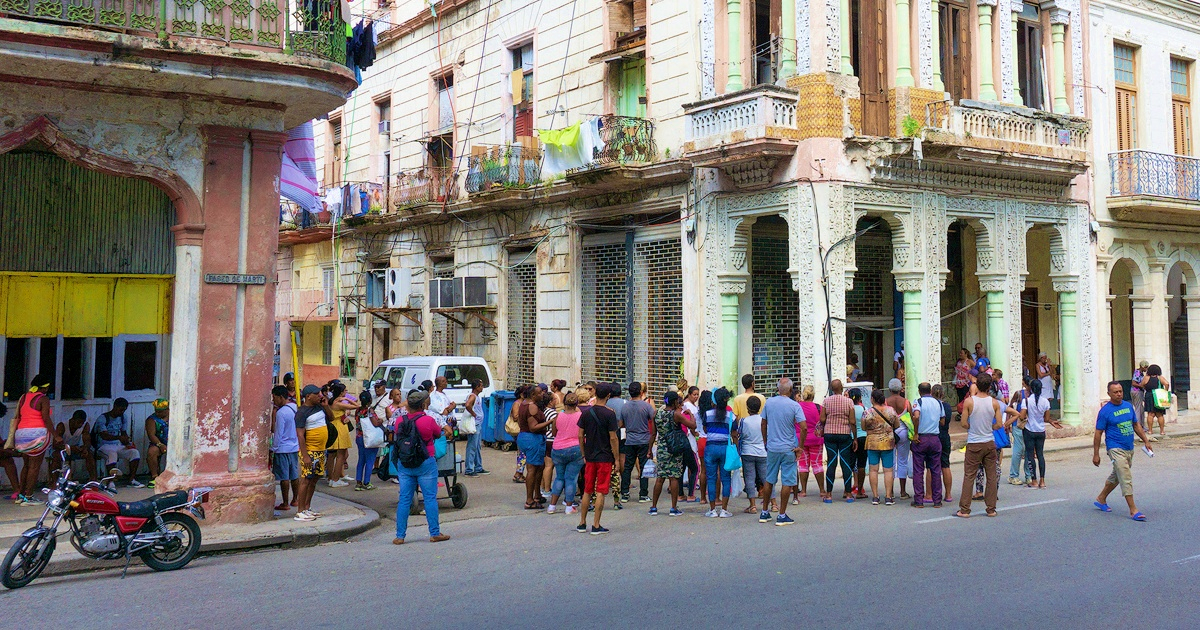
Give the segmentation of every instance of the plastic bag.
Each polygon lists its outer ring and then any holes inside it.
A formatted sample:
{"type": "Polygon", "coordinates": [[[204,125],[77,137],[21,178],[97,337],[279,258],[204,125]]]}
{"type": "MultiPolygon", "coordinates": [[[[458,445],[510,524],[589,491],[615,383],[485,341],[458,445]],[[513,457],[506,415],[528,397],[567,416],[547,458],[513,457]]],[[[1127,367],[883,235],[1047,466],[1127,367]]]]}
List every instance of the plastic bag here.
{"type": "Polygon", "coordinates": [[[646,479],[656,478],[656,464],[654,460],[650,459],[646,463],[642,469],[641,478],[646,479]]]}

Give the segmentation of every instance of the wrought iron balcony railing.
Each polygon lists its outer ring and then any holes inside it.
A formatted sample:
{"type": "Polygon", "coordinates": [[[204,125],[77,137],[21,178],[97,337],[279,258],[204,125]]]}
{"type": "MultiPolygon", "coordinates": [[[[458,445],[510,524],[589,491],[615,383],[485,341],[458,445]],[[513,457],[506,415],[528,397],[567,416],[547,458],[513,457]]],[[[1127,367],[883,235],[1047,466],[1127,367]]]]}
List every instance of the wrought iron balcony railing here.
{"type": "Polygon", "coordinates": [[[1128,150],[1109,154],[1109,166],[1111,182],[1110,196],[1150,196],[1200,201],[1200,159],[1192,157],[1141,150],[1128,150]]]}
{"type": "Polygon", "coordinates": [[[468,169],[466,177],[466,189],[468,193],[486,192],[498,188],[527,188],[540,184],[543,152],[540,148],[531,148],[515,145],[510,145],[483,147],[478,148],[476,153],[468,157],[468,169]]]}
{"type": "Polygon", "coordinates": [[[107,30],[118,29],[149,37],[164,39],[193,38],[212,40],[236,48],[268,50],[290,54],[313,56],[339,63],[345,63],[345,23],[341,20],[340,3],[330,0],[0,0],[0,13],[12,17],[61,22],[107,30]]]}
{"type": "Polygon", "coordinates": [[[654,137],[654,123],[646,119],[615,115],[600,116],[600,134],[604,144],[603,149],[595,149],[594,166],[604,166],[612,164],[642,163],[653,162],[657,156],[657,149],[654,137]]]}
{"type": "Polygon", "coordinates": [[[394,208],[398,210],[421,204],[454,202],[459,198],[458,173],[451,167],[423,167],[402,172],[398,175],[396,184],[392,186],[391,199],[394,208]]]}

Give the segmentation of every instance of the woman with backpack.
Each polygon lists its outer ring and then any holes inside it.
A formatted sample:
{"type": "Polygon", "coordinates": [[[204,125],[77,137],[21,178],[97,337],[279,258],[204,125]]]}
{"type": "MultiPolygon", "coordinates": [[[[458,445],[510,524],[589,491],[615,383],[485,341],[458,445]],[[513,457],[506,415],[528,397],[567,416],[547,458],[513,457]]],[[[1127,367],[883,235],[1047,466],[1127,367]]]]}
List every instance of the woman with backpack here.
{"type": "Polygon", "coordinates": [[[16,501],[17,505],[39,506],[44,504],[36,498],[35,492],[43,458],[52,443],[56,449],[62,449],[63,444],[62,439],[57,433],[52,422],[50,404],[46,393],[50,388],[52,380],[40,374],[32,379],[30,389],[17,400],[17,415],[9,422],[16,422],[16,427],[11,436],[12,446],[23,458],[23,465],[20,482],[21,487],[16,501]]]}
{"type": "Polygon", "coordinates": [[[396,511],[396,535],[392,544],[401,545],[406,542],[408,521],[412,504],[417,488],[421,490],[431,543],[449,540],[449,536],[441,533],[437,500],[438,470],[434,443],[438,436],[444,434],[448,439],[452,431],[449,427],[440,428],[435,420],[425,412],[428,401],[428,393],[414,389],[408,396],[408,413],[402,417],[396,432],[396,442],[393,449],[399,481],[399,493],[396,511]]]}
{"type": "Polygon", "coordinates": [[[695,428],[695,420],[682,413],[682,397],[676,392],[668,392],[665,396],[665,404],[655,414],[652,444],[656,443],[658,447],[654,450],[656,477],[649,514],[658,515],[657,505],[665,481],[669,480],[669,490],[672,505],[668,516],[679,516],[683,514],[678,508],[678,502],[681,492],[684,453],[690,451],[690,445],[687,441],[686,432],[695,428]]]}
{"type": "Polygon", "coordinates": [[[1165,417],[1170,384],[1163,376],[1161,366],[1152,363],[1147,369],[1140,386],[1144,390],[1145,400],[1144,404],[1146,417],[1146,424],[1149,434],[1153,432],[1156,419],[1159,427],[1159,435],[1165,437],[1165,417]],[[1162,393],[1155,392],[1161,389],[1162,393]]]}
{"type": "Polygon", "coordinates": [[[879,469],[882,464],[884,472],[885,505],[895,505],[895,500],[892,494],[895,459],[895,450],[897,439],[896,429],[901,425],[898,416],[893,408],[886,404],[887,397],[881,389],[872,390],[872,407],[864,412],[862,420],[862,428],[867,432],[866,445],[869,470],[869,481],[872,492],[872,505],[879,505],[878,487],[879,469]]]}

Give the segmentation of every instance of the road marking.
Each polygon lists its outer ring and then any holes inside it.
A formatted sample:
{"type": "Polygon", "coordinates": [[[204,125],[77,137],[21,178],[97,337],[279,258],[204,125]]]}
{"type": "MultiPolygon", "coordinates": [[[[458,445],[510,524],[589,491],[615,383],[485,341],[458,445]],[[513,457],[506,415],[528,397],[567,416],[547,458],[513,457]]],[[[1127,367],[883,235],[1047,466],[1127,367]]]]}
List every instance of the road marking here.
{"type": "MultiPolygon", "coordinates": [[[[997,508],[997,512],[1016,509],[1031,507],[1050,504],[1067,501],[1066,497],[1049,500],[1009,506],[1001,507],[997,508]]],[[[917,524],[924,524],[955,519],[957,517],[953,516],[948,516],[916,521],[917,524]]],[[[971,516],[976,516],[979,514],[974,514],[971,516]]]]}
{"type": "Polygon", "coordinates": [[[1173,561],[1173,564],[1185,564],[1189,562],[1200,560],[1200,555],[1196,555],[1190,557],[1181,559],[1179,560],[1173,561]]]}

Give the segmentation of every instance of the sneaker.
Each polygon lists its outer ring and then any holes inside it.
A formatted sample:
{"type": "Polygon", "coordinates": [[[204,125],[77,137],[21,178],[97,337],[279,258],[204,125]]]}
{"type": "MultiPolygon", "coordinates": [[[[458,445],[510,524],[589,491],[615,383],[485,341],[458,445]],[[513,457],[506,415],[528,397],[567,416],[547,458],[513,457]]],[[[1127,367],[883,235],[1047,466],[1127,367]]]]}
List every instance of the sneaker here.
{"type": "Polygon", "coordinates": [[[364,491],[365,489],[364,485],[359,484],[354,487],[354,491],[364,491]]]}
{"type": "Polygon", "coordinates": [[[156,488],[156,484],[155,480],[152,479],[146,483],[146,487],[152,489],[156,488]]]}
{"type": "Polygon", "coordinates": [[[614,503],[614,509],[619,510],[623,510],[623,504],[621,503],[614,503]]]}
{"type": "Polygon", "coordinates": [[[307,512],[302,512],[293,517],[293,521],[304,522],[310,522],[317,518],[313,516],[307,512]]]}
{"type": "Polygon", "coordinates": [[[572,505],[569,505],[565,508],[564,513],[570,515],[578,513],[578,508],[572,505]]]}
{"type": "Polygon", "coordinates": [[[732,513],[729,512],[724,509],[721,509],[718,514],[719,518],[729,518],[733,516],[732,513]]]}
{"type": "Polygon", "coordinates": [[[319,518],[324,515],[323,514],[319,512],[318,512],[311,509],[305,511],[308,515],[313,517],[314,518],[319,518]]]}
{"type": "Polygon", "coordinates": [[[584,524],[580,524],[576,526],[575,531],[579,533],[587,533],[588,530],[586,525],[584,524]]]}
{"type": "Polygon", "coordinates": [[[872,501],[871,500],[872,505],[879,505],[880,501],[878,497],[876,495],[874,498],[873,496],[872,501]]]}
{"type": "MultiPolygon", "coordinates": [[[[638,501],[640,503],[645,503],[650,501],[650,498],[646,496],[639,496],[638,501]]],[[[630,499],[626,498],[625,500],[626,502],[630,499]]]]}
{"type": "Polygon", "coordinates": [[[630,502],[630,495],[627,493],[625,493],[621,495],[621,500],[624,502],[630,502]]]}
{"type": "Polygon", "coordinates": [[[769,523],[771,520],[771,516],[770,512],[766,511],[762,511],[759,515],[759,523],[769,523]]]}
{"type": "Polygon", "coordinates": [[[394,477],[389,479],[389,482],[393,484],[399,485],[399,479],[394,477]]]}
{"type": "Polygon", "coordinates": [[[345,487],[349,485],[346,481],[336,480],[337,481],[330,482],[329,485],[331,487],[345,487]]]}
{"type": "Polygon", "coordinates": [[[942,508],[942,505],[944,505],[940,502],[937,502],[933,503],[933,508],[938,509],[942,508]]]}
{"type": "Polygon", "coordinates": [[[553,504],[547,506],[546,513],[549,514],[555,514],[556,512],[556,506],[553,504]]]}
{"type": "Polygon", "coordinates": [[[340,481],[346,482],[349,483],[347,482],[357,481],[352,477],[347,475],[340,478],[340,481]]]}
{"type": "Polygon", "coordinates": [[[147,486],[135,479],[131,479],[128,485],[134,488],[144,488],[147,486]]]}
{"type": "Polygon", "coordinates": [[[892,497],[887,497],[885,500],[885,505],[890,506],[895,504],[895,499],[892,497]]]}
{"type": "Polygon", "coordinates": [[[33,497],[26,496],[22,498],[22,499],[19,505],[23,507],[39,507],[44,505],[44,502],[33,497]]]}
{"type": "Polygon", "coordinates": [[[1015,477],[1010,477],[1008,481],[1009,485],[1023,485],[1022,481],[1015,477]]]}
{"type": "Polygon", "coordinates": [[[649,516],[654,516],[658,515],[658,509],[655,507],[651,507],[648,512],[649,516]]]}
{"type": "Polygon", "coordinates": [[[599,535],[606,534],[610,532],[610,530],[601,526],[600,527],[594,526],[590,529],[590,535],[599,535]]]}
{"type": "Polygon", "coordinates": [[[16,494],[12,495],[16,499],[12,499],[15,505],[20,505],[25,501],[25,496],[21,494],[16,494]]]}
{"type": "Polygon", "coordinates": [[[365,490],[374,490],[377,488],[372,484],[368,483],[363,486],[364,491],[365,490]]]}
{"type": "Polygon", "coordinates": [[[492,474],[491,472],[483,469],[481,469],[477,471],[476,470],[476,474],[481,475],[488,475],[492,474]]]}
{"type": "Polygon", "coordinates": [[[473,472],[467,472],[463,474],[467,477],[472,478],[477,477],[477,473],[473,472]]]}
{"type": "Polygon", "coordinates": [[[777,526],[784,526],[794,524],[795,521],[790,517],[785,514],[781,514],[776,517],[775,524],[777,526]]]}
{"type": "Polygon", "coordinates": [[[673,508],[669,511],[668,516],[673,517],[684,515],[682,511],[676,508],[673,508]]]}
{"type": "Polygon", "coordinates": [[[715,510],[709,510],[709,511],[705,513],[705,516],[709,518],[715,518],[719,517],[719,513],[718,511],[714,509],[715,510]]]}

